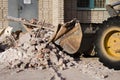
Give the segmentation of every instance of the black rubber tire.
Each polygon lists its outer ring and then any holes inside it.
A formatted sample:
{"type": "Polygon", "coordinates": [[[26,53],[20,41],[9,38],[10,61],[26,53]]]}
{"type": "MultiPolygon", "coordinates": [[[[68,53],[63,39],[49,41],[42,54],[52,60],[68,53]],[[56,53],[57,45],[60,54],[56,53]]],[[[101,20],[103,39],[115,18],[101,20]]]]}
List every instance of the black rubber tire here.
{"type": "Polygon", "coordinates": [[[110,57],[109,56],[107,52],[104,43],[105,45],[105,39],[108,33],[112,32],[113,31],[119,31],[120,33],[120,17],[113,17],[115,18],[110,18],[106,21],[103,23],[102,28],[101,26],[97,33],[96,46],[96,51],[100,61],[106,66],[110,68],[119,69],[120,69],[120,62],[120,57],[118,57],[119,59],[117,60],[114,59],[110,57]]]}

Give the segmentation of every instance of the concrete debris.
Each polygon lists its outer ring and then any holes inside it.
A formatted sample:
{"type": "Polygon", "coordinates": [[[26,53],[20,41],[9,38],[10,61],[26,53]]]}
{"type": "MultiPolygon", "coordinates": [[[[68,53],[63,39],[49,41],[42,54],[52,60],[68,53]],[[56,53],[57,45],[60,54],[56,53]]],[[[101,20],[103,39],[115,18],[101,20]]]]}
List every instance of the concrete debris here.
{"type": "Polygon", "coordinates": [[[43,69],[49,68],[53,66],[56,68],[60,69],[64,70],[62,69],[67,69],[68,67],[72,67],[75,65],[69,61],[74,61],[73,58],[61,51],[52,43],[51,43],[47,45],[47,42],[49,42],[49,40],[53,34],[54,32],[50,30],[46,29],[48,30],[44,29],[35,28],[30,32],[26,32],[28,33],[23,34],[18,38],[20,39],[15,39],[17,43],[15,46],[16,47],[11,47],[3,52],[1,53],[0,54],[0,63],[4,63],[4,64],[8,63],[9,68],[19,68],[24,69],[28,68],[43,69]],[[39,31],[39,36],[38,34],[39,31]]]}
{"type": "Polygon", "coordinates": [[[79,62],[78,69],[85,74],[87,74],[93,77],[99,78],[97,79],[100,80],[98,79],[103,80],[106,78],[108,78],[110,72],[111,73],[115,71],[113,70],[111,70],[106,67],[104,67],[102,63],[99,62],[99,60],[92,59],[90,62],[90,59],[87,59],[87,60],[83,58],[82,61],[79,62]]]}
{"type": "MultiPolygon", "coordinates": [[[[9,48],[7,44],[7,47],[8,47],[6,50],[6,46],[1,46],[0,44],[0,49],[3,49],[3,52],[0,53],[0,64],[2,64],[6,66],[4,67],[9,67],[9,69],[19,69],[19,71],[24,71],[22,70],[30,68],[37,69],[42,69],[40,70],[46,69],[48,68],[53,70],[55,74],[54,75],[50,80],[65,80],[65,78],[61,76],[58,70],[64,70],[72,68],[76,68],[80,70],[79,71],[85,74],[88,74],[94,77],[99,77],[100,79],[101,80],[109,77],[108,73],[110,73],[110,70],[107,70],[109,69],[101,66],[103,64],[97,65],[99,64],[94,63],[94,61],[90,61],[87,59],[88,61],[82,60],[84,61],[79,60],[79,61],[74,60],[74,58],[69,55],[68,55],[63,51],[62,51],[52,43],[48,43],[51,37],[54,33],[54,31],[44,28],[32,28],[34,29],[30,32],[25,33],[21,35],[20,36],[21,31],[19,31],[13,35],[14,39],[8,39],[8,43],[5,44],[11,43],[9,42],[14,42],[17,44],[9,45],[9,48]]],[[[31,20],[31,23],[37,24],[39,23],[35,23],[36,20],[31,20]]],[[[50,26],[51,25],[44,24],[47,26],[50,28],[50,26]]],[[[11,33],[8,35],[11,36],[11,33]]],[[[53,26],[51,27],[52,29],[53,27],[53,26]]],[[[1,41],[2,39],[2,38],[0,39],[1,41]]],[[[3,37],[5,38],[4,35],[3,37]]],[[[42,23],[41,24],[42,26],[42,23]]]]}
{"type": "Polygon", "coordinates": [[[13,36],[10,34],[12,34],[12,30],[13,28],[9,26],[7,27],[6,27],[0,30],[0,51],[4,51],[4,50],[9,48],[10,47],[14,46],[16,41],[15,40],[13,36]]]}
{"type": "Polygon", "coordinates": [[[13,28],[9,26],[7,27],[5,29],[4,28],[2,32],[1,30],[1,32],[0,35],[1,33],[0,38],[0,42],[4,41],[7,36],[11,36],[12,32],[12,30],[13,28]]]}

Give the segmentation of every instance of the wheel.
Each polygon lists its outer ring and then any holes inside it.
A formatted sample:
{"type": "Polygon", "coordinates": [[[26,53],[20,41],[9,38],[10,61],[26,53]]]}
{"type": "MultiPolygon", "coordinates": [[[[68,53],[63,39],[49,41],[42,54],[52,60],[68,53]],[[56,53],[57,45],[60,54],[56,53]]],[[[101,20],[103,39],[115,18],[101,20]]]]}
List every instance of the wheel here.
{"type": "Polygon", "coordinates": [[[120,21],[118,18],[117,21],[110,23],[110,21],[107,21],[106,25],[105,23],[103,27],[103,28],[99,30],[97,37],[96,46],[97,53],[100,60],[100,61],[104,63],[104,65],[108,66],[109,68],[120,69],[120,22],[116,22],[119,21],[120,21]]]}

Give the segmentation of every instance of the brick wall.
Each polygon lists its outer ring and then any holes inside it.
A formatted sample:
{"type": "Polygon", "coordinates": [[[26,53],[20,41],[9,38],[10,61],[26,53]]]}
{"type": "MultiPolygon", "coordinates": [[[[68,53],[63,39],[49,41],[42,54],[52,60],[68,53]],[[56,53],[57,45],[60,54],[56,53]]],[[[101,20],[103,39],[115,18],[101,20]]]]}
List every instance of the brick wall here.
{"type": "Polygon", "coordinates": [[[45,20],[45,22],[52,23],[52,0],[39,0],[39,11],[38,9],[39,13],[39,19],[41,20],[45,20]]]}
{"type": "Polygon", "coordinates": [[[59,23],[63,23],[64,21],[64,1],[66,0],[58,0],[58,11],[59,15],[58,19],[59,23]]]}
{"type": "MultiPolygon", "coordinates": [[[[68,21],[69,21],[74,18],[75,18],[79,19],[81,23],[100,23],[105,20],[109,17],[108,12],[105,10],[96,10],[98,11],[94,10],[78,10],[77,5],[77,0],[39,0],[39,19],[42,19],[49,23],[51,23],[55,25],[59,24],[57,23],[62,23],[68,21]]],[[[111,2],[116,1],[118,0],[116,0],[110,0],[109,2],[113,3],[111,2]]]]}
{"type": "MultiPolygon", "coordinates": [[[[79,19],[81,23],[101,23],[109,17],[109,15],[107,11],[105,10],[81,10],[77,8],[77,0],[63,0],[65,1],[64,4],[65,9],[64,12],[65,15],[64,16],[65,22],[70,20],[74,18],[75,18],[79,19]]],[[[118,0],[110,0],[107,2],[112,3],[116,1],[120,1],[118,0]]]]}
{"type": "Polygon", "coordinates": [[[63,13],[64,15],[63,4],[64,0],[39,0],[39,19],[42,19],[43,20],[44,18],[45,22],[51,23],[55,25],[58,25],[58,23],[63,23],[64,19],[63,21],[64,16],[63,13]]]}
{"type": "Polygon", "coordinates": [[[8,22],[4,19],[5,15],[6,17],[8,13],[8,1],[6,0],[0,0],[0,28],[7,27],[8,26],[8,22]]]}
{"type": "MultiPolygon", "coordinates": [[[[77,7],[77,0],[39,0],[39,13],[38,17],[39,15],[39,20],[45,20],[45,22],[51,23],[55,25],[58,25],[58,23],[62,23],[70,20],[74,18],[75,18],[79,19],[81,23],[101,23],[102,21],[107,19],[108,18],[108,14],[107,11],[103,10],[104,11],[101,11],[97,10],[99,11],[94,10],[90,11],[84,10],[78,10],[77,7]]],[[[0,28],[3,27],[7,26],[9,24],[7,23],[9,22],[5,21],[4,16],[6,16],[8,13],[8,0],[0,0],[0,28]]],[[[109,3],[115,2],[116,1],[120,1],[118,0],[109,0],[109,3]]]]}

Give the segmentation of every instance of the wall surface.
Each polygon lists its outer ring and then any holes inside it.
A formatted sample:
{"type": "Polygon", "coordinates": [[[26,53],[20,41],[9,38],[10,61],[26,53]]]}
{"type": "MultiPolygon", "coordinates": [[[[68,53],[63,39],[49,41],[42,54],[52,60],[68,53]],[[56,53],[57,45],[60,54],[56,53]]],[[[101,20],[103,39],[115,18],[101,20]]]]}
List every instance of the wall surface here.
{"type": "MultiPolygon", "coordinates": [[[[77,0],[64,0],[64,8],[65,6],[64,11],[64,16],[65,22],[70,20],[74,18],[75,18],[79,19],[81,23],[101,23],[109,17],[109,15],[107,11],[105,10],[81,10],[77,8],[77,0]]],[[[108,0],[108,3],[112,3],[120,0],[108,0]]]]}
{"type": "MultiPolygon", "coordinates": [[[[67,22],[65,21],[70,21],[71,19],[76,18],[82,23],[102,23],[102,21],[106,20],[109,16],[107,11],[105,10],[81,10],[77,8],[77,0],[32,0],[33,3],[28,5],[24,5],[18,2],[24,1],[22,0],[0,0],[0,28],[3,27],[7,26],[8,22],[4,19],[4,16],[9,15],[9,16],[20,17],[27,18],[25,19],[38,18],[40,20],[45,20],[45,22],[50,23],[51,23],[56,26],[57,25],[60,23],[67,22]]],[[[115,2],[120,0],[108,0],[108,4],[109,3],[115,2]]],[[[14,25],[13,26],[17,24],[18,23],[10,23],[14,25]]],[[[120,7],[115,7],[118,8],[120,7]]]]}
{"type": "Polygon", "coordinates": [[[6,27],[8,24],[8,23],[5,19],[4,17],[7,16],[8,10],[8,4],[7,0],[0,0],[0,28],[6,27]]]}
{"type": "MultiPolygon", "coordinates": [[[[8,0],[8,15],[11,16],[18,18],[24,18],[29,20],[33,18],[38,19],[38,0],[31,0],[31,4],[24,4],[23,0],[8,0]]],[[[24,30],[24,29],[20,23],[14,22],[9,22],[9,25],[12,26],[15,31],[18,30],[24,30]]]]}
{"type": "Polygon", "coordinates": [[[50,23],[51,23],[56,26],[57,25],[59,24],[57,23],[63,23],[64,21],[64,3],[63,5],[64,1],[65,0],[39,0],[39,19],[41,20],[45,20],[45,22],[50,23]]]}
{"type": "Polygon", "coordinates": [[[39,10],[38,8],[39,12],[39,20],[45,20],[45,22],[53,23],[52,22],[52,0],[39,0],[39,10]]]}

